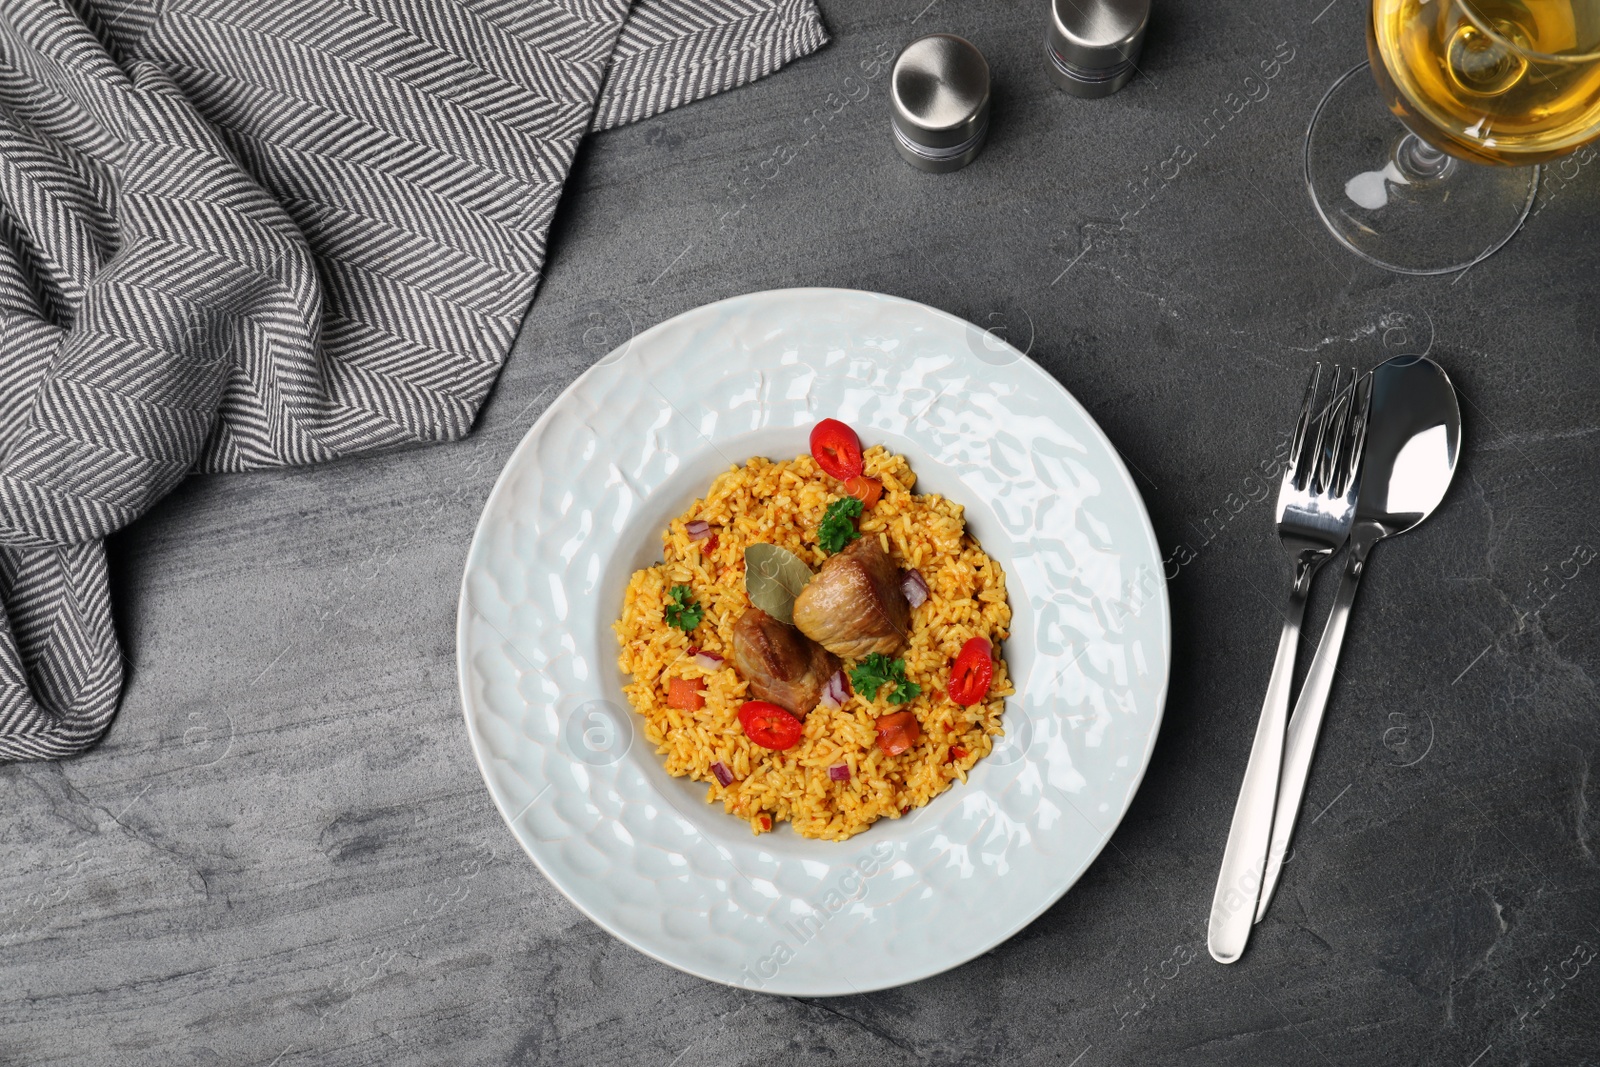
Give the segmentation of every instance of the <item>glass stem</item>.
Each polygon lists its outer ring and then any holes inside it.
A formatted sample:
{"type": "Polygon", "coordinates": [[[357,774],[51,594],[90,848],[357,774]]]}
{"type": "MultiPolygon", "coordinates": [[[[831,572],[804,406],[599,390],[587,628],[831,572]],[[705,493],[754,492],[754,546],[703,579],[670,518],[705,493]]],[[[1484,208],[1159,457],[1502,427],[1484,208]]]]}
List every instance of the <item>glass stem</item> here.
{"type": "Polygon", "coordinates": [[[1448,154],[1438,150],[1413,133],[1407,132],[1396,145],[1394,152],[1395,163],[1404,176],[1411,182],[1426,182],[1446,178],[1455,168],[1458,162],[1448,154]]]}

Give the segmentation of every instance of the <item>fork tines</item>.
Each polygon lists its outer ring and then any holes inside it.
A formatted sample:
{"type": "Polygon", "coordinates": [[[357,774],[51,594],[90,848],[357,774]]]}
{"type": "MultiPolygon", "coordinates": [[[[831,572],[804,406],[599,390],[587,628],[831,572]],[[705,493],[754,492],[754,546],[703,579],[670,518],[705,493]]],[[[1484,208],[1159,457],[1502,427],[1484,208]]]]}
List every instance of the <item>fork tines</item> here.
{"type": "Polygon", "coordinates": [[[1358,470],[1364,445],[1371,390],[1371,375],[1333,365],[1331,376],[1325,375],[1323,362],[1317,361],[1313,367],[1292,441],[1286,477],[1299,492],[1343,497],[1349,490],[1358,470]]]}

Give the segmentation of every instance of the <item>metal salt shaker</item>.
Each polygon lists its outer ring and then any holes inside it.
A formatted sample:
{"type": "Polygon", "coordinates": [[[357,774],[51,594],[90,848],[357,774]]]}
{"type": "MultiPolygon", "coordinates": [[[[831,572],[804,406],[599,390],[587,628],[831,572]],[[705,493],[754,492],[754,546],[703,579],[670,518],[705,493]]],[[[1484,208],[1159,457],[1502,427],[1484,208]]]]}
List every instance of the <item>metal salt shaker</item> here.
{"type": "Polygon", "coordinates": [[[1150,0],[1052,0],[1047,45],[1050,73],[1059,87],[1077,96],[1090,98],[1108,96],[1122,87],[1134,73],[1149,16],[1150,0]]]}
{"type": "Polygon", "coordinates": [[[921,170],[934,173],[953,171],[968,165],[981,150],[988,129],[990,110],[990,69],[981,52],[968,41],[950,34],[931,34],[909,43],[893,64],[890,83],[891,121],[896,148],[908,163],[921,170]]]}

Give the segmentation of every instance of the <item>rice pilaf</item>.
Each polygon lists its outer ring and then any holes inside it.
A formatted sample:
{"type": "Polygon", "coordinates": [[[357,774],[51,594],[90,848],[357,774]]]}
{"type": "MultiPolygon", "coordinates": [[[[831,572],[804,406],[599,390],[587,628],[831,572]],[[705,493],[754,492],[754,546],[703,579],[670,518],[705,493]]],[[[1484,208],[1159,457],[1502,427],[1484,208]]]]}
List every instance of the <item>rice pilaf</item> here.
{"type": "Polygon", "coordinates": [[[929,599],[913,609],[903,656],[907,678],[922,690],[907,703],[891,705],[887,688],[875,698],[852,692],[836,710],[822,703],[803,717],[802,740],[782,752],[760,747],[744,735],[737,714],[750,688],[732,666],[733,629],[751,602],[746,594],[744,552],[751,543],[773,544],[791,551],[816,570],[829,558],[815,537],[828,505],[845,496],[842,485],[824,472],[810,453],[779,463],[756,457],[717,476],[707,492],[663,532],[663,562],[635,572],[627,585],[621,618],[613,625],[621,646],[619,665],[633,679],[624,689],[670,774],[708,783],[708,802],[718,801],[761,834],[785,819],[804,837],[843,841],[883,818],[896,818],[933,800],[989,753],[1002,728],[1003,699],[1014,691],[1000,649],[1011,622],[1003,571],[966,532],[962,507],[941,496],[913,493],[915,477],[905,458],[876,445],[862,453],[866,475],[883,482],[882,497],[859,517],[860,536],[876,538],[898,567],[918,569],[928,586],[929,599]],[[994,649],[994,676],[985,698],[971,706],[960,706],[945,694],[953,659],[971,637],[986,638],[994,649]],[[900,755],[888,756],[877,744],[876,718],[903,709],[916,714],[921,737],[900,755]],[[672,588],[688,585],[705,614],[689,634],[666,621],[672,588]],[[703,706],[693,711],[668,705],[668,687],[672,678],[700,680],[703,706]],[[719,655],[726,661],[714,668],[690,655],[691,648],[719,655]],[[686,524],[709,522],[715,536],[692,539],[686,524]],[[848,767],[847,780],[832,780],[828,769],[848,767]],[[713,766],[720,763],[732,782],[720,782],[713,766]]]}

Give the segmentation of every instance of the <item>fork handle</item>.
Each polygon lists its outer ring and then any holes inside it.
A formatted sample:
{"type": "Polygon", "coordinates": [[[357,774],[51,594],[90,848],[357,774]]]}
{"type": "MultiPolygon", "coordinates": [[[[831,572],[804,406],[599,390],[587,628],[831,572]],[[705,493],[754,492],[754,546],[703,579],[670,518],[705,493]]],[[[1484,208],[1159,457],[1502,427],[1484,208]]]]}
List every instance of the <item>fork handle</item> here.
{"type": "Polygon", "coordinates": [[[1295,578],[1266,696],[1230,828],[1208,924],[1208,948],[1214,960],[1230,964],[1239,958],[1248,942],[1264,871],[1283,756],[1293,670],[1311,578],[1321,559],[1302,556],[1295,560],[1295,578]]]}
{"type": "Polygon", "coordinates": [[[1365,568],[1366,558],[1377,537],[1363,537],[1360,530],[1352,541],[1334,604],[1287,728],[1284,754],[1268,852],[1268,863],[1255,911],[1255,921],[1260,922],[1275,891],[1303,799],[1316,744],[1334,680],[1350,613],[1365,568]]]}

